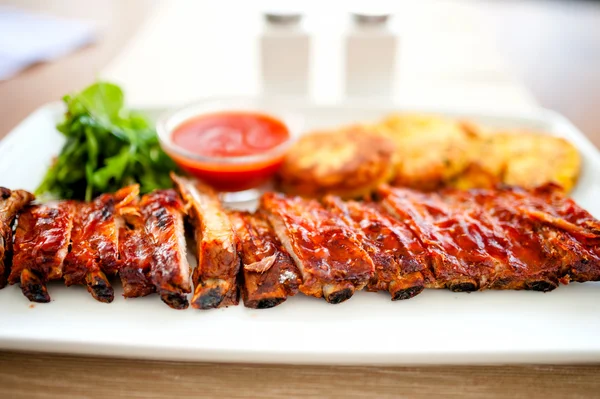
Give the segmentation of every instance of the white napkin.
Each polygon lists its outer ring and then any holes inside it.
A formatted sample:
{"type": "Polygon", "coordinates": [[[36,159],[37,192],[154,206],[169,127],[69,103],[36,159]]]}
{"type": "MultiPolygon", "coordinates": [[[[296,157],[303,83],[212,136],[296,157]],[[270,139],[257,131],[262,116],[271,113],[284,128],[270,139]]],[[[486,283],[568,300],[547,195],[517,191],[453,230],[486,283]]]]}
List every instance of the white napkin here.
{"type": "Polygon", "coordinates": [[[97,35],[97,30],[94,26],[84,22],[36,14],[7,7],[0,7],[0,80],[6,80],[33,63],[52,60],[69,53],[81,47],[94,41],[97,35]]]}

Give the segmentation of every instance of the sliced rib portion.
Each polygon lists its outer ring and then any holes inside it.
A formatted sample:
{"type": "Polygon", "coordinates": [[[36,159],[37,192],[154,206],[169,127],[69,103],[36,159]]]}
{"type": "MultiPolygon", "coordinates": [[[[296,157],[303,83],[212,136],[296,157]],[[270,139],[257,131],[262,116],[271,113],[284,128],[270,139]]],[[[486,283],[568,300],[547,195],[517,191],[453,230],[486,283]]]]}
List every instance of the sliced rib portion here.
{"type": "Polygon", "coordinates": [[[291,258],[283,248],[268,222],[259,214],[251,214],[247,212],[230,212],[230,218],[239,241],[243,270],[242,298],[246,307],[261,309],[274,307],[285,301],[288,296],[292,296],[296,293],[301,282],[298,271],[291,258]]]}
{"type": "Polygon", "coordinates": [[[197,250],[198,264],[193,274],[194,290],[192,306],[198,309],[207,309],[239,304],[237,281],[236,280],[240,265],[240,259],[237,252],[235,235],[231,223],[216,194],[211,188],[193,179],[182,177],[172,174],[171,177],[177,189],[184,201],[194,228],[197,250]]]}
{"type": "Polygon", "coordinates": [[[445,190],[439,193],[425,194],[405,189],[392,189],[385,187],[380,190],[385,204],[413,229],[432,254],[435,276],[439,285],[446,285],[453,290],[462,275],[472,279],[473,289],[525,289],[548,291],[558,287],[558,282],[600,280],[600,259],[597,248],[600,243],[599,223],[570,200],[565,199],[556,188],[548,187],[531,190],[507,187],[496,189],[462,191],[458,190],[445,190]]]}
{"type": "Polygon", "coordinates": [[[394,221],[373,203],[362,203],[354,201],[343,202],[339,197],[329,196],[323,200],[329,210],[348,224],[359,234],[359,239],[374,262],[375,274],[367,286],[368,291],[388,291],[391,295],[393,300],[408,299],[422,292],[426,283],[426,278],[429,274],[426,253],[421,244],[411,231],[401,223],[394,221]]]}
{"type": "Polygon", "coordinates": [[[0,187],[0,289],[6,287],[12,253],[12,226],[16,216],[20,210],[34,199],[33,194],[23,190],[16,190],[12,191],[4,187],[0,187]]]}
{"type": "Polygon", "coordinates": [[[454,291],[473,291],[487,287],[496,270],[508,267],[502,260],[486,251],[486,242],[482,238],[482,232],[477,221],[470,218],[443,202],[440,196],[434,193],[427,194],[407,189],[383,187],[380,190],[384,206],[406,224],[419,239],[429,253],[437,287],[446,287],[454,291]]]}
{"type": "Polygon", "coordinates": [[[298,197],[287,197],[273,193],[267,193],[262,197],[260,206],[267,216],[283,246],[292,257],[301,273],[303,282],[299,290],[309,296],[324,297],[329,303],[339,303],[350,298],[356,290],[362,289],[374,275],[373,261],[362,247],[354,231],[315,200],[309,200],[298,197]]]}
{"type": "Polygon", "coordinates": [[[153,248],[150,278],[161,298],[166,304],[175,309],[184,309],[188,307],[187,294],[191,291],[189,278],[190,274],[190,266],[186,257],[186,246],[183,217],[184,213],[184,207],[175,190],[157,190],[142,197],[139,208],[144,221],[144,230],[153,248]]]}
{"type": "Polygon", "coordinates": [[[119,229],[119,250],[121,262],[121,267],[119,271],[119,275],[124,289],[123,296],[127,298],[132,298],[145,296],[157,292],[151,277],[154,247],[152,242],[145,232],[144,222],[141,216],[129,215],[126,219],[128,223],[124,223],[119,229]]]}
{"type": "Polygon", "coordinates": [[[63,273],[63,263],[68,251],[75,209],[74,203],[65,201],[27,207],[19,216],[19,221],[15,232],[13,266],[9,278],[9,283],[13,284],[20,281],[22,292],[30,301],[39,302],[50,302],[50,297],[46,288],[46,281],[60,279],[63,273]]]}
{"type": "Polygon", "coordinates": [[[156,292],[156,288],[152,280],[151,274],[153,262],[154,245],[151,239],[146,232],[144,219],[137,203],[132,203],[128,206],[119,208],[118,212],[120,217],[119,230],[119,247],[120,263],[119,274],[124,290],[123,296],[127,298],[141,297],[156,292]]]}
{"type": "Polygon", "coordinates": [[[154,248],[153,242],[146,232],[144,219],[139,208],[139,186],[132,186],[133,189],[129,190],[117,207],[117,219],[119,243],[119,255],[120,261],[119,274],[124,290],[123,297],[128,298],[142,297],[156,292],[156,288],[152,281],[151,273],[152,269],[154,248]]]}
{"type": "Polygon", "coordinates": [[[109,303],[114,299],[114,291],[106,276],[115,276],[119,267],[119,218],[116,213],[117,207],[125,207],[137,197],[140,188],[136,185],[121,189],[116,194],[103,194],[89,203],[79,203],[75,205],[76,209],[71,237],[71,250],[65,259],[63,278],[67,286],[78,284],[85,284],[88,290],[95,299],[102,302],[109,303]]]}
{"type": "MultiPolygon", "coordinates": [[[[570,280],[577,281],[592,281],[600,279],[600,223],[571,200],[564,197],[561,190],[553,184],[530,191],[518,188],[505,188],[491,193],[481,190],[473,192],[477,202],[494,217],[504,222],[514,220],[514,229],[520,232],[512,236],[511,243],[517,245],[525,243],[527,239],[537,238],[539,252],[543,254],[545,260],[541,267],[530,261],[527,266],[527,274],[532,281],[528,283],[529,289],[546,290],[556,288],[559,280],[566,283],[570,280]]],[[[531,254],[532,248],[528,245],[527,249],[531,254]]]]}
{"type": "MultiPolygon", "coordinates": [[[[66,286],[81,284],[85,284],[91,295],[97,300],[101,302],[110,303],[114,298],[114,291],[104,272],[100,268],[96,254],[92,249],[87,237],[94,237],[96,232],[93,226],[88,227],[89,221],[94,225],[94,221],[102,222],[96,219],[97,209],[93,203],[78,203],[74,205],[75,209],[71,239],[71,250],[65,259],[63,276],[66,286]]],[[[111,251],[111,245],[107,250],[111,251]]]]}
{"type": "MultiPolygon", "coordinates": [[[[578,252],[581,257],[567,266],[569,279],[576,282],[595,281],[600,281],[600,221],[578,205],[571,199],[566,197],[562,189],[552,184],[548,184],[531,191],[533,199],[536,199],[535,210],[530,208],[528,214],[548,226],[561,231],[569,237],[569,245],[571,249],[578,252]]],[[[513,188],[511,194],[518,192],[522,193],[524,190],[513,188]]]]}
{"type": "Polygon", "coordinates": [[[518,211],[515,207],[515,203],[509,203],[496,202],[499,190],[472,190],[468,192],[457,190],[447,190],[442,193],[445,202],[473,224],[471,235],[481,243],[481,250],[486,252],[498,260],[494,273],[490,275],[486,286],[481,288],[500,289],[528,289],[546,291],[556,288],[560,277],[560,259],[552,248],[551,244],[540,233],[535,223],[518,211]]]}

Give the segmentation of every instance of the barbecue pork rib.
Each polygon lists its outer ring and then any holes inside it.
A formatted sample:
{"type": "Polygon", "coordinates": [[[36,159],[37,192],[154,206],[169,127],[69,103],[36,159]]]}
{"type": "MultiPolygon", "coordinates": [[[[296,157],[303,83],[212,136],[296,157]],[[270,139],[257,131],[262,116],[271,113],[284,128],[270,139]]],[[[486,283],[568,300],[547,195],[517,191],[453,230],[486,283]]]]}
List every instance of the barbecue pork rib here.
{"type": "Polygon", "coordinates": [[[145,231],[143,219],[140,216],[130,215],[125,219],[128,221],[119,228],[119,251],[121,262],[119,273],[123,288],[123,296],[126,298],[132,298],[146,296],[156,292],[156,288],[152,281],[151,275],[154,249],[153,244],[145,231]]]}
{"type": "Polygon", "coordinates": [[[0,187],[0,289],[4,288],[7,283],[8,274],[10,270],[10,265],[12,254],[12,244],[13,239],[12,230],[12,226],[16,216],[21,209],[31,202],[34,198],[33,194],[23,190],[16,190],[12,191],[4,187],[0,187]]]}
{"type": "Polygon", "coordinates": [[[240,259],[238,254],[236,237],[231,223],[216,194],[211,188],[196,180],[171,174],[176,189],[184,200],[193,227],[197,248],[197,254],[198,264],[193,273],[194,293],[191,306],[198,309],[208,309],[239,304],[237,277],[240,267],[240,259]]]}
{"type": "Polygon", "coordinates": [[[169,306],[175,309],[185,309],[189,305],[186,293],[191,293],[190,280],[190,266],[187,260],[185,235],[183,218],[185,211],[184,206],[176,192],[171,189],[166,190],[156,190],[143,196],[139,204],[139,210],[144,222],[144,232],[152,248],[152,261],[149,275],[152,283],[163,301],[169,306]]]}
{"type": "MultiPolygon", "coordinates": [[[[598,251],[600,240],[600,223],[564,196],[556,186],[550,185],[533,190],[505,187],[464,191],[452,189],[426,194],[407,189],[383,187],[379,190],[384,202],[401,220],[407,221],[432,254],[434,274],[438,285],[456,290],[456,280],[460,281],[460,274],[472,279],[468,289],[525,289],[543,291],[555,289],[560,282],[600,280],[600,257],[598,251]],[[447,269],[453,265],[447,255],[452,255],[464,267],[447,269]],[[441,251],[437,252],[436,243],[444,243],[441,251]]],[[[465,290],[465,283],[461,282],[457,290],[465,290]]]]}
{"type": "MultiPolygon", "coordinates": [[[[486,195],[480,191],[473,192],[476,200],[488,213],[497,218],[506,219],[510,214],[519,222],[518,227],[527,229],[523,233],[537,238],[543,254],[548,258],[543,269],[543,278],[536,282],[534,289],[554,289],[560,280],[564,283],[571,281],[600,281],[600,223],[570,199],[564,197],[562,190],[557,185],[549,184],[533,190],[526,190],[514,187],[507,187],[494,191],[494,196],[486,195]]],[[[528,274],[533,275],[535,265],[528,264],[528,274]]],[[[524,242],[521,237],[513,237],[518,242],[524,242]]]]}
{"type": "Polygon", "coordinates": [[[449,190],[441,193],[446,202],[451,204],[475,220],[480,232],[479,236],[485,245],[484,249],[503,260],[502,267],[498,267],[487,288],[498,289],[525,289],[541,291],[548,291],[557,287],[560,279],[564,274],[562,265],[563,257],[556,242],[544,234],[542,225],[529,217],[517,208],[518,201],[510,200],[500,200],[502,190],[474,190],[467,192],[463,192],[456,190],[449,190]],[[495,245],[487,245],[491,238],[495,245]]]}
{"type": "Polygon", "coordinates": [[[330,303],[337,304],[350,298],[356,290],[362,289],[374,275],[374,267],[373,262],[358,240],[356,233],[346,224],[316,201],[297,197],[287,197],[274,193],[266,193],[261,197],[260,208],[267,216],[283,246],[292,257],[302,276],[300,291],[309,296],[324,297],[330,303]]]}
{"type": "Polygon", "coordinates": [[[440,196],[434,193],[423,193],[409,189],[393,188],[382,186],[379,191],[379,195],[383,197],[383,203],[386,209],[407,225],[419,239],[429,254],[435,282],[432,286],[436,288],[446,287],[453,291],[473,291],[485,288],[496,268],[503,266],[499,261],[481,248],[485,245],[478,240],[478,222],[468,220],[461,212],[457,212],[443,202],[440,196]]]}
{"type": "Polygon", "coordinates": [[[112,302],[114,298],[114,291],[107,277],[116,275],[119,267],[119,232],[120,218],[117,214],[118,207],[127,207],[136,199],[139,192],[139,187],[136,185],[123,188],[114,194],[103,194],[88,203],[76,203],[71,240],[71,249],[64,262],[63,277],[66,285],[85,284],[91,295],[98,301],[108,303],[112,302]]]}
{"type": "Polygon", "coordinates": [[[14,241],[14,253],[12,269],[8,279],[10,284],[20,283],[22,292],[31,302],[49,302],[50,298],[46,286],[47,281],[61,278],[63,273],[63,263],[68,251],[75,210],[75,204],[70,201],[64,201],[26,207],[19,216],[14,241]]]}
{"type": "Polygon", "coordinates": [[[239,242],[239,251],[242,262],[242,273],[243,281],[241,287],[243,302],[246,307],[261,309],[270,308],[278,305],[285,301],[287,297],[295,295],[301,282],[298,271],[291,258],[283,248],[268,222],[259,214],[233,211],[229,215],[239,242]]]}
{"type": "Polygon", "coordinates": [[[152,241],[146,232],[144,219],[139,208],[137,199],[128,206],[119,208],[119,252],[120,260],[119,275],[124,290],[123,295],[126,298],[132,298],[145,296],[156,292],[156,288],[152,281],[151,275],[153,260],[154,247],[152,241]]]}
{"type": "Polygon", "coordinates": [[[359,239],[373,261],[375,268],[375,274],[368,284],[366,290],[371,291],[388,291],[391,295],[393,300],[408,299],[422,292],[427,281],[431,279],[428,264],[427,254],[421,244],[411,231],[401,223],[392,219],[373,203],[362,203],[354,201],[343,201],[338,197],[328,196],[322,199],[327,208],[335,215],[341,218],[356,231],[359,239]]]}
{"type": "MultiPolygon", "coordinates": [[[[528,214],[543,223],[561,230],[573,241],[577,241],[581,245],[576,245],[574,249],[579,250],[583,247],[580,253],[581,258],[569,266],[568,275],[569,280],[579,282],[600,281],[600,221],[596,219],[588,212],[575,203],[572,199],[566,197],[562,188],[552,184],[548,184],[532,190],[533,198],[541,200],[543,204],[551,205],[542,207],[543,212],[530,210],[528,214]]],[[[523,191],[513,187],[512,192],[523,191]]]]}

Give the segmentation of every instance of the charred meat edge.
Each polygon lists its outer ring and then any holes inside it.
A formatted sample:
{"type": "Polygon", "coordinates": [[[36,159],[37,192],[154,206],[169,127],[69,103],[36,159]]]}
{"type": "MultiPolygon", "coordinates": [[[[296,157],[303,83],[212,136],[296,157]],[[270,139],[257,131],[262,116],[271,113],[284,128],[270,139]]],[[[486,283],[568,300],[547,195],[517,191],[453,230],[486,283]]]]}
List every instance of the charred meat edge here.
{"type": "Polygon", "coordinates": [[[209,309],[233,305],[237,305],[239,301],[239,293],[237,279],[241,261],[237,252],[237,240],[230,221],[214,191],[200,182],[186,177],[182,177],[172,173],[171,177],[177,190],[183,199],[192,224],[193,224],[197,248],[198,265],[193,273],[194,291],[192,299],[192,306],[197,309],[209,309]]]}

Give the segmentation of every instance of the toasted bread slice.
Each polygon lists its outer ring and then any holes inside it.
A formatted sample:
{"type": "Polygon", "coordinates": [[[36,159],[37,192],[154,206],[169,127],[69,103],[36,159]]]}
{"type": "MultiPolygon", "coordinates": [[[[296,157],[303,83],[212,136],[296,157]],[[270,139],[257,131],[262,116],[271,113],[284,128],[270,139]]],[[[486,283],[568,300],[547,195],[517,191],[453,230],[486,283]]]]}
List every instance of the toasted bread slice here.
{"type": "Polygon", "coordinates": [[[581,167],[581,160],[577,149],[569,142],[563,138],[546,135],[523,132],[510,132],[506,133],[497,133],[493,138],[496,151],[507,159],[506,168],[503,175],[503,182],[507,184],[531,188],[550,182],[559,183],[567,193],[573,188],[577,181],[581,167]]]}
{"type": "Polygon", "coordinates": [[[316,132],[303,136],[290,151],[285,160],[278,177],[280,187],[285,193],[310,197],[321,197],[327,194],[334,194],[344,198],[356,198],[370,195],[380,184],[390,181],[393,177],[395,161],[395,144],[391,139],[375,134],[368,128],[356,125],[335,131],[316,132]]]}
{"type": "Polygon", "coordinates": [[[471,162],[472,146],[478,138],[478,133],[471,128],[466,128],[461,122],[433,115],[406,114],[392,114],[375,126],[378,133],[393,140],[396,144],[397,152],[396,175],[392,184],[426,190],[436,189],[442,186],[448,181],[465,170],[471,162]]]}
{"type": "Polygon", "coordinates": [[[566,192],[571,191],[577,181],[581,167],[581,160],[577,149],[565,139],[558,137],[524,131],[510,131],[493,133],[485,136],[473,147],[472,163],[459,175],[450,181],[448,185],[454,187],[463,189],[476,188],[490,188],[501,182],[508,185],[521,186],[527,188],[533,188],[551,182],[561,185],[566,192]]]}

